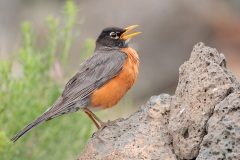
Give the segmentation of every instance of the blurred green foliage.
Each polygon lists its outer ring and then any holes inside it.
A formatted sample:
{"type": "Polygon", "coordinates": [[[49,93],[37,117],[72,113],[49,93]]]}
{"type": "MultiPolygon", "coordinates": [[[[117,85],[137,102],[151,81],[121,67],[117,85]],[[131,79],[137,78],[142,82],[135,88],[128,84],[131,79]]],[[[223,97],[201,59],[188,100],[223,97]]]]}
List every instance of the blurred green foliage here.
{"type": "MultiPolygon", "coordinates": [[[[68,59],[69,53],[77,34],[74,28],[79,25],[77,16],[78,8],[73,1],[67,1],[64,8],[62,24],[60,20],[53,17],[46,17],[46,26],[49,31],[49,35],[40,47],[37,43],[37,36],[30,22],[26,21],[22,23],[21,28],[22,33],[21,46],[18,53],[6,60],[0,60],[0,160],[23,160],[32,159],[36,160],[41,159],[60,159],[75,159],[86,143],[93,132],[94,127],[89,119],[81,112],[74,113],[69,116],[63,116],[42,124],[25,135],[15,143],[11,143],[9,139],[53,104],[55,100],[59,97],[66,82],[73,74],[67,74],[62,70],[69,64],[68,59]],[[62,77],[66,77],[64,80],[62,77]]],[[[85,58],[93,51],[94,43],[92,39],[88,39],[80,49],[83,58],[85,58]]]]}

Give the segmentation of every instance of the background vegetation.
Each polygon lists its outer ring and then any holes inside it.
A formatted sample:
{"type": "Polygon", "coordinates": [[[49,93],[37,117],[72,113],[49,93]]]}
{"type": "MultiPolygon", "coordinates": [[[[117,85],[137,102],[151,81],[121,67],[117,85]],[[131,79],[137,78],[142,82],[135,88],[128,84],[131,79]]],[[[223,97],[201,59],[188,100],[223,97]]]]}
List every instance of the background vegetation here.
{"type": "MultiPolygon", "coordinates": [[[[78,8],[72,1],[67,1],[65,5],[62,19],[55,18],[50,16],[46,18],[46,27],[49,32],[44,44],[37,44],[38,36],[31,23],[26,21],[21,24],[22,35],[20,48],[18,52],[6,60],[0,60],[0,150],[0,160],[5,160],[48,159],[74,159],[84,146],[87,140],[93,132],[94,127],[86,115],[80,112],[75,113],[70,116],[62,116],[41,125],[30,132],[15,143],[10,143],[10,138],[13,136],[25,126],[32,121],[54,103],[54,102],[60,95],[66,82],[77,70],[68,72],[68,65],[70,65],[68,59],[71,47],[79,31],[79,20],[77,16],[78,8]]],[[[94,43],[92,39],[87,39],[84,44],[79,49],[82,58],[84,59],[93,51],[94,43]]],[[[79,63],[83,60],[79,58],[79,63]]]]}

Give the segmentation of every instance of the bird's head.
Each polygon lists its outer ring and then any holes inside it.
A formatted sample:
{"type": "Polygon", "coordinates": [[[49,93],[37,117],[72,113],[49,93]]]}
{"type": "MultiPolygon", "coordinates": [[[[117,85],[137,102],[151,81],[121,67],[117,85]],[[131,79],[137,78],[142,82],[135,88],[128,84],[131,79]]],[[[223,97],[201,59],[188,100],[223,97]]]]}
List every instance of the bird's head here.
{"type": "Polygon", "coordinates": [[[126,35],[127,33],[139,25],[133,25],[131,26],[126,28],[110,27],[103,29],[96,42],[96,47],[102,46],[107,47],[111,47],[124,48],[128,47],[128,43],[131,37],[135,36],[141,33],[142,32],[137,32],[130,34],[126,35]]]}

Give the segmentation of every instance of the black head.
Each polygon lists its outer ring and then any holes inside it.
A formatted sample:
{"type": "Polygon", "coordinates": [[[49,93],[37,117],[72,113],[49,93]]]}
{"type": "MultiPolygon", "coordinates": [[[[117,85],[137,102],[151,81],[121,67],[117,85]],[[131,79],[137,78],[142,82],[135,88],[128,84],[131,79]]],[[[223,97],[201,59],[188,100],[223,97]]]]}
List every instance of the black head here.
{"type": "Polygon", "coordinates": [[[141,33],[139,32],[128,35],[124,35],[128,32],[134,28],[138,26],[136,25],[123,29],[124,28],[112,27],[111,27],[103,29],[96,42],[96,47],[104,46],[105,47],[122,48],[126,48],[128,47],[128,43],[131,37],[132,37],[139,34],[141,33]]]}

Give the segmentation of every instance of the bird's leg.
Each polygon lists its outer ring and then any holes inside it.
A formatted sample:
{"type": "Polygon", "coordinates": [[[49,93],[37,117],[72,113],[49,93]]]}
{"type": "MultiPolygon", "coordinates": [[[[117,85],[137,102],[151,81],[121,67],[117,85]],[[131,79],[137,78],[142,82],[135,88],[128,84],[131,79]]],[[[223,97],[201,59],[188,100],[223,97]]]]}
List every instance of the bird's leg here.
{"type": "Polygon", "coordinates": [[[87,108],[85,108],[83,109],[86,114],[90,117],[95,124],[98,129],[99,130],[105,127],[110,125],[110,123],[109,125],[107,121],[107,123],[102,121],[103,120],[101,120],[92,112],[87,108]],[[96,121],[100,122],[99,123],[98,125],[96,121]],[[99,125],[100,123],[101,127],[99,125]]]}
{"type": "Polygon", "coordinates": [[[89,112],[87,110],[83,109],[83,110],[94,123],[98,130],[100,129],[100,126],[99,125],[89,112]]]}
{"type": "Polygon", "coordinates": [[[106,126],[110,126],[115,125],[117,124],[115,123],[119,121],[122,120],[122,118],[112,121],[104,122],[101,120],[92,112],[87,108],[85,108],[83,109],[85,113],[89,116],[94,123],[98,129],[99,130],[100,130],[106,127],[106,126]],[[98,121],[99,123],[99,124],[97,123],[98,121]],[[98,125],[100,124],[101,126],[98,125]]]}

